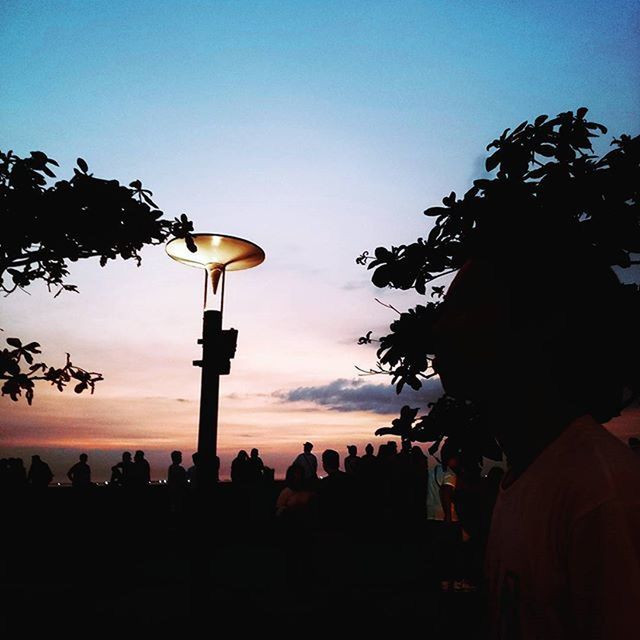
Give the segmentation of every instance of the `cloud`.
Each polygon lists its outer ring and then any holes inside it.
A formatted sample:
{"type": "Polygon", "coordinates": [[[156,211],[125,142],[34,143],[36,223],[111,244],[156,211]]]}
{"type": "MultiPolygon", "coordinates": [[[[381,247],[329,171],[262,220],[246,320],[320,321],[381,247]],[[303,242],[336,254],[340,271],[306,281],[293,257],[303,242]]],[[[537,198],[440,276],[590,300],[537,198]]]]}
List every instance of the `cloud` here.
{"type": "Polygon", "coordinates": [[[305,387],[299,387],[284,391],[276,391],[273,395],[284,402],[310,402],[339,412],[365,411],[385,415],[397,414],[402,406],[406,404],[419,407],[423,411],[427,409],[427,404],[436,400],[442,393],[442,388],[438,380],[428,380],[423,383],[423,387],[418,391],[407,389],[398,396],[391,384],[376,384],[366,383],[362,380],[337,379],[325,385],[305,387]]]}
{"type": "Polygon", "coordinates": [[[187,403],[191,403],[196,402],[195,400],[182,397],[157,396],[156,396],[146,396],[141,399],[148,401],[163,401],[172,402],[187,403]]]}
{"type": "Polygon", "coordinates": [[[347,291],[351,291],[365,288],[369,285],[369,281],[349,281],[342,285],[340,289],[347,291]]]}

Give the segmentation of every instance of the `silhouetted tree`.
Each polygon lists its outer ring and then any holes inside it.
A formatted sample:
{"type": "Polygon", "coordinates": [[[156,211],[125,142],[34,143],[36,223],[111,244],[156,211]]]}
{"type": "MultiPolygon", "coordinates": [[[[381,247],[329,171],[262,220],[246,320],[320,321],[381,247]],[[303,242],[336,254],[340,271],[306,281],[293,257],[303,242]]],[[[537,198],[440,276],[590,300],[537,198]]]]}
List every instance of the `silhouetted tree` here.
{"type": "MultiPolygon", "coordinates": [[[[426,296],[428,285],[437,278],[456,271],[475,253],[488,252],[499,257],[506,270],[518,252],[518,243],[528,236],[590,246],[606,264],[624,269],[640,263],[640,138],[623,135],[612,140],[613,150],[600,157],[593,152],[592,138],[608,132],[604,125],[586,120],[587,109],[583,107],[551,118],[542,114],[531,123],[524,121],[513,130],[507,129],[486,148],[491,152],[485,163],[487,173],[494,176],[476,180],[461,199],[453,192],[443,199],[443,206],[430,207],[424,213],[435,221],[427,237],[410,244],[377,248],[372,256],[366,251],[355,261],[373,270],[372,281],[376,286],[415,291],[426,296]]],[[[405,384],[417,390],[425,379],[435,375],[432,365],[434,347],[432,329],[445,286],[431,286],[427,302],[401,313],[390,326],[390,333],[378,339],[377,366],[365,372],[389,374],[399,394],[405,384]]],[[[403,415],[393,426],[379,431],[423,442],[434,441],[433,452],[445,435],[463,442],[476,454],[494,457],[499,454],[494,440],[482,431],[482,418],[466,400],[444,397],[433,405],[430,413],[415,420],[403,408],[403,415]]],[[[631,327],[640,316],[640,288],[634,284],[622,285],[629,316],[619,320],[631,327]]],[[[640,391],[640,380],[637,367],[622,373],[630,391],[628,398],[637,397],[640,391]]],[[[373,341],[370,331],[358,340],[359,344],[369,344],[373,341]]],[[[554,284],[542,282],[540,304],[544,304],[544,287],[554,284]]],[[[638,344],[628,345],[639,360],[638,344]]],[[[543,244],[540,248],[540,261],[546,260],[543,244]]],[[[598,368],[598,354],[594,353],[593,366],[598,368]]],[[[610,409],[613,416],[622,406],[610,409]]]]}
{"type": "MultiPolygon", "coordinates": [[[[185,238],[191,250],[196,251],[191,237],[192,224],[184,214],[173,220],[163,219],[163,213],[151,199],[152,193],[136,180],[125,186],[114,180],[100,179],[91,174],[85,161],[79,157],[73,178],[49,184],[47,179],[56,177],[51,168],[59,164],[41,151],[32,151],[29,158],[20,158],[11,151],[0,153],[0,290],[8,295],[19,289],[25,290],[34,282],[44,282],[55,297],[64,292],[77,292],[77,287],[67,281],[70,263],[97,256],[102,267],[115,258],[134,259],[140,266],[141,258],[139,252],[144,246],[161,244],[171,236],[185,238]]],[[[61,391],[73,380],[76,394],[89,389],[93,393],[95,384],[102,376],[73,365],[68,354],[66,364],[58,368],[33,360],[41,352],[38,342],[23,343],[19,338],[7,338],[8,347],[0,351],[0,379],[4,381],[1,392],[17,401],[24,390],[27,401],[31,405],[36,380],[47,380],[61,391]]]]}

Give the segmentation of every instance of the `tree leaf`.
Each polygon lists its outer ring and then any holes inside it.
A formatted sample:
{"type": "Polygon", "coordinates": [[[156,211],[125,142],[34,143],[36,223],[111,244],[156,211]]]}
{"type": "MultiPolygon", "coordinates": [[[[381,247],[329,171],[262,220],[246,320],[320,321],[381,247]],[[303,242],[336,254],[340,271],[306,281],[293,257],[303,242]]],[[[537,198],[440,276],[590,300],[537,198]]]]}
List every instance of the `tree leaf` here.
{"type": "Polygon", "coordinates": [[[486,159],[485,164],[485,168],[487,172],[493,171],[499,164],[501,159],[501,155],[499,150],[486,159]]]}

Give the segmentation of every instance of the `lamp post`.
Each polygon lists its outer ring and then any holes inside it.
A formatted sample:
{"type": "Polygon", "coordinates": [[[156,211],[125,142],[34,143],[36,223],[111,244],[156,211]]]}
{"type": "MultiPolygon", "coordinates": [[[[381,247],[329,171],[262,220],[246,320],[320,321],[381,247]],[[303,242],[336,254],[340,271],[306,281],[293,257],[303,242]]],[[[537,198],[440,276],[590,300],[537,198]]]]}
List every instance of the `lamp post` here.
{"type": "Polygon", "coordinates": [[[247,269],[261,264],[265,258],[264,251],[254,243],[237,237],[218,234],[201,233],[192,235],[196,248],[195,252],[190,251],[184,239],[176,238],[167,243],[166,251],[171,258],[183,264],[205,269],[204,305],[202,338],[198,342],[202,347],[202,359],[192,363],[202,368],[198,438],[197,450],[202,461],[208,463],[216,460],[219,398],[219,377],[230,373],[230,361],[235,355],[237,333],[236,329],[222,330],[222,318],[226,272],[247,269]]]}

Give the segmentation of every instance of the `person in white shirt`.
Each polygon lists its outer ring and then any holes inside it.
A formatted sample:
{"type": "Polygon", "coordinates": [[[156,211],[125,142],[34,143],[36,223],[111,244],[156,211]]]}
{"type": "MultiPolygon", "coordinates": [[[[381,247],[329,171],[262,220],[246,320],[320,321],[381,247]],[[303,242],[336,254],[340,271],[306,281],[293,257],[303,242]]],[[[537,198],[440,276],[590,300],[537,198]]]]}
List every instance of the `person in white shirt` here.
{"type": "Polygon", "coordinates": [[[459,465],[457,449],[453,447],[451,441],[446,440],[440,451],[440,462],[429,469],[427,491],[427,517],[430,522],[431,539],[436,548],[436,563],[435,570],[439,576],[441,590],[445,591],[462,589],[462,533],[455,507],[455,492],[457,481],[456,471],[459,465]]]}
{"type": "Polygon", "coordinates": [[[427,518],[430,520],[449,523],[458,521],[454,501],[455,490],[457,478],[455,471],[458,465],[458,459],[456,455],[456,451],[445,443],[441,449],[441,462],[435,465],[429,469],[427,495],[427,518]]]}

